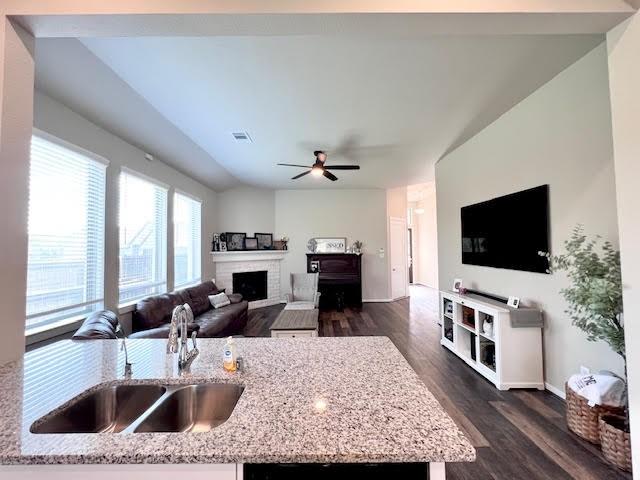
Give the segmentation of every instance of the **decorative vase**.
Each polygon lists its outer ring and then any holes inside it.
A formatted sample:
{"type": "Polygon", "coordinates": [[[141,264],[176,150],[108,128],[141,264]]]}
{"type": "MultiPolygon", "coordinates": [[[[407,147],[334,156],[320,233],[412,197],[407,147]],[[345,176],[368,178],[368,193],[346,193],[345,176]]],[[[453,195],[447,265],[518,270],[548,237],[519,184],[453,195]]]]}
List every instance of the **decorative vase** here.
{"type": "Polygon", "coordinates": [[[608,461],[620,469],[629,472],[632,470],[631,457],[631,447],[630,434],[625,427],[625,417],[617,415],[612,415],[601,415],[599,419],[599,423],[600,441],[603,454],[608,461]]]}
{"type": "Polygon", "coordinates": [[[483,333],[488,336],[491,337],[493,337],[493,323],[486,320],[483,323],[483,333]]]}

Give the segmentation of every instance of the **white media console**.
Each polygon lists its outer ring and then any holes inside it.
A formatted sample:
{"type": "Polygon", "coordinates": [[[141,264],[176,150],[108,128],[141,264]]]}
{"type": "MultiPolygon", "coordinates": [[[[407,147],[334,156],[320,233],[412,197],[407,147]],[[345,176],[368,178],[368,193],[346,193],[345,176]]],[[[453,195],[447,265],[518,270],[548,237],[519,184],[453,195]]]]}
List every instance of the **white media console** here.
{"type": "Polygon", "coordinates": [[[542,325],[530,326],[522,326],[534,323],[528,320],[532,318],[541,318],[539,310],[524,308],[514,309],[503,303],[477,295],[462,295],[457,293],[442,291],[440,295],[440,317],[442,329],[441,344],[450,350],[501,390],[507,390],[513,388],[531,388],[544,389],[542,338],[542,325]],[[493,323],[493,332],[489,335],[484,333],[483,326],[486,319],[493,323]]]}

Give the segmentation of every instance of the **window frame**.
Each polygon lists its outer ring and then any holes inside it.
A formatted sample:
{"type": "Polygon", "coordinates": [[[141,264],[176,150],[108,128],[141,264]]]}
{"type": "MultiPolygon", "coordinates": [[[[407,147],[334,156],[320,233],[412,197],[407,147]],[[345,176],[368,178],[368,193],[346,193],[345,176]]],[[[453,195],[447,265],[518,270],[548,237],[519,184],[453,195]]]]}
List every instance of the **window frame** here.
{"type": "Polygon", "coordinates": [[[202,280],[202,222],[203,202],[199,197],[183,191],[177,188],[173,188],[172,210],[173,244],[173,259],[172,257],[174,272],[174,281],[173,290],[182,289],[199,284],[202,280]],[[199,245],[198,256],[200,261],[199,270],[199,276],[196,278],[190,279],[182,283],[176,283],[175,278],[176,255],[175,248],[175,231],[176,219],[175,214],[176,196],[182,196],[190,200],[199,204],[200,208],[200,220],[199,245]]]}
{"type": "MultiPolygon", "coordinates": [[[[102,212],[102,234],[99,242],[102,248],[101,271],[102,276],[101,283],[102,292],[93,300],[27,315],[26,310],[28,283],[25,287],[25,336],[28,344],[33,343],[33,338],[46,338],[64,333],[73,330],[75,326],[85,319],[90,312],[78,312],[48,320],[35,323],[31,325],[27,324],[28,320],[39,317],[53,314],[86,306],[95,305],[104,308],[106,288],[106,231],[107,179],[107,170],[110,164],[108,159],[82,147],[37,128],[33,126],[31,141],[36,137],[78,155],[85,157],[104,168],[103,185],[102,212]],[[51,335],[52,331],[56,334],[51,335]]],[[[31,183],[31,174],[29,174],[29,183],[31,183]]],[[[31,196],[31,189],[29,185],[29,196],[31,196]]],[[[89,280],[85,278],[85,286],[89,280]]],[[[29,243],[29,235],[26,242],[29,243]]],[[[30,152],[30,163],[32,158],[30,152]]],[[[27,258],[27,269],[29,264],[27,258]]]]}
{"type": "Polygon", "coordinates": [[[119,268],[116,282],[117,294],[117,301],[118,309],[122,310],[134,305],[140,300],[148,297],[162,294],[169,291],[168,279],[168,270],[169,262],[168,255],[169,199],[171,186],[159,180],[126,166],[121,166],[118,175],[117,215],[118,245],[118,265],[120,265],[121,253],[120,234],[120,230],[121,186],[122,174],[135,177],[165,191],[164,220],[163,230],[164,236],[163,252],[156,252],[160,257],[164,263],[164,281],[151,280],[142,284],[147,287],[154,287],[164,285],[165,289],[152,293],[146,293],[140,296],[125,299],[121,299],[120,270],[119,268]]]}

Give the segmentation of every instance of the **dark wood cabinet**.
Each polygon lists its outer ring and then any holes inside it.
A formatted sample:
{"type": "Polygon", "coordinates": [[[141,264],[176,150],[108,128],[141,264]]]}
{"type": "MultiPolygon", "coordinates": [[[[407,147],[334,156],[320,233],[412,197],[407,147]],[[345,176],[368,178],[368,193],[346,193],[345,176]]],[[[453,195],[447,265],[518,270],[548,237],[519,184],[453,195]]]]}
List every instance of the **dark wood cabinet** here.
{"type": "Polygon", "coordinates": [[[320,302],[320,309],[335,309],[342,311],[345,306],[352,307],[362,307],[361,260],[362,256],[358,254],[340,253],[328,253],[322,254],[310,252],[307,256],[307,272],[313,273],[312,263],[317,262],[319,277],[319,289],[321,293],[320,302]]]}

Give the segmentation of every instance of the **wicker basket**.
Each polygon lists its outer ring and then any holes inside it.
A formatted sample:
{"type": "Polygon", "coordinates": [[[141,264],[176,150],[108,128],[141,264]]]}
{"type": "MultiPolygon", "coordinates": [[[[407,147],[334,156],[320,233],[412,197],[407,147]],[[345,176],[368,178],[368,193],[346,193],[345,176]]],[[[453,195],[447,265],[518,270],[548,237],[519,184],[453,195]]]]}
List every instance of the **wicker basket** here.
{"type": "Polygon", "coordinates": [[[609,462],[621,469],[630,472],[632,468],[631,457],[631,449],[630,434],[622,429],[618,428],[624,425],[624,418],[616,415],[604,415],[600,417],[599,422],[601,445],[603,454],[609,462]]]}
{"type": "Polygon", "coordinates": [[[600,444],[600,439],[599,416],[607,414],[620,415],[624,415],[624,408],[601,405],[589,406],[586,399],[575,392],[565,383],[566,401],[566,413],[568,428],[579,436],[592,443],[596,444],[600,444]]]}

